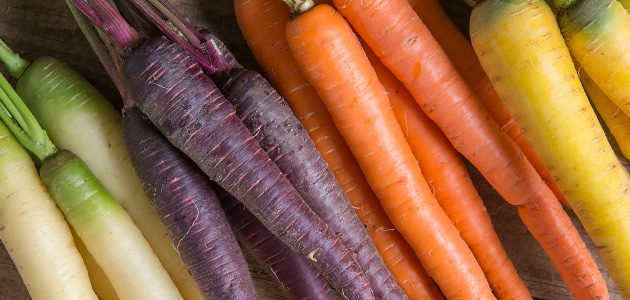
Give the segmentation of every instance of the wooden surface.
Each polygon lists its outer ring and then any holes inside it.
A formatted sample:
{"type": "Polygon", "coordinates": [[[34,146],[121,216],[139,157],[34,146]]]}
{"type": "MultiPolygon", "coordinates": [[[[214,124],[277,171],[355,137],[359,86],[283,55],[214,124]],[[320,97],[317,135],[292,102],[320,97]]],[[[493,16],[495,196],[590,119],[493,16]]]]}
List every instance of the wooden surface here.
{"type": "MultiPolygon", "coordinates": [[[[54,56],[63,60],[75,68],[115,103],[119,104],[120,100],[112,84],[73,20],[64,0],[0,0],[0,37],[10,46],[25,58],[30,59],[45,55],[54,56]]],[[[468,164],[474,182],[484,200],[496,230],[510,258],[514,263],[533,296],[543,299],[558,300],[573,299],[542,249],[520,221],[516,209],[502,200],[477,171],[468,164]]],[[[175,5],[196,25],[205,27],[211,30],[224,40],[244,66],[251,68],[258,68],[241,36],[233,14],[232,0],[174,0],[175,5]]],[[[30,299],[15,267],[2,245],[0,243],[0,299],[24,300],[30,299]]],[[[261,299],[283,299],[279,291],[264,272],[255,265],[250,265],[261,299]]],[[[573,213],[569,213],[604,275],[611,293],[611,299],[621,299],[602,263],[596,248],[584,231],[577,218],[573,213]]],[[[470,9],[457,0],[442,0],[450,14],[456,19],[459,26],[465,31],[470,9]]],[[[7,71],[0,66],[2,72],[7,71]]]]}

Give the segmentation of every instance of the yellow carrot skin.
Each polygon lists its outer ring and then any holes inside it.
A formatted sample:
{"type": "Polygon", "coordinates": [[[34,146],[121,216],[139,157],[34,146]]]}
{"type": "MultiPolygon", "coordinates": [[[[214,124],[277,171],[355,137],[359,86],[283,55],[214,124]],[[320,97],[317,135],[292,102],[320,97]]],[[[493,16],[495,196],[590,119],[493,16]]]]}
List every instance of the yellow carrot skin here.
{"type": "Polygon", "coordinates": [[[202,300],[201,294],[178,254],[173,247],[171,240],[144,192],[131,163],[122,137],[121,116],[103,96],[79,74],[67,65],[52,57],[41,57],[33,61],[17,83],[16,90],[53,142],[60,147],[71,151],[82,157],[91,170],[131,217],[147,240],[185,299],[190,300],[202,300]]]}
{"type": "Polygon", "coordinates": [[[17,268],[31,297],[35,300],[98,300],[92,289],[87,271],[79,253],[76,248],[68,225],[41,181],[36,168],[30,156],[13,136],[1,120],[0,123],[0,237],[17,268]]]}
{"type": "Polygon", "coordinates": [[[579,0],[565,10],[560,12],[557,20],[569,50],[576,60],[602,90],[625,114],[630,116],[630,16],[622,5],[616,0],[579,0]]]}
{"type": "Polygon", "coordinates": [[[626,158],[630,159],[630,118],[620,110],[618,106],[609,98],[605,94],[588,75],[583,70],[581,73],[580,79],[587,94],[592,103],[615,139],[622,153],[626,158]]]}
{"type": "Polygon", "coordinates": [[[524,135],[546,166],[578,216],[595,244],[599,247],[601,255],[619,290],[626,299],[630,299],[630,185],[630,181],[608,142],[582,87],[569,53],[551,10],[543,0],[486,0],[475,8],[472,15],[470,31],[474,49],[509,112],[513,116],[524,135]]]}

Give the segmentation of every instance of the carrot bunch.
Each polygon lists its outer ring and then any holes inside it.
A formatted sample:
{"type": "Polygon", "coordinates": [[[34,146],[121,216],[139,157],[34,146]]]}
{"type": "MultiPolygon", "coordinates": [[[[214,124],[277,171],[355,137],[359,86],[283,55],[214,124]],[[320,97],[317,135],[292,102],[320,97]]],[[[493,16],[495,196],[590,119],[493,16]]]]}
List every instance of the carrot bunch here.
{"type": "MultiPolygon", "coordinates": [[[[608,297],[605,283],[577,231],[558,202],[565,199],[542,162],[525,139],[493,88],[470,44],[449,19],[436,1],[373,0],[369,2],[350,0],[333,1],[337,9],[308,0],[286,0],[292,20],[276,0],[236,1],[237,19],[250,47],[272,81],[308,130],[340,183],[345,168],[334,158],[354,156],[344,161],[357,162],[360,169],[352,179],[363,176],[381,205],[373,208],[384,212],[406,242],[397,246],[412,248],[427,272],[438,285],[446,298],[485,299],[532,299],[502,248],[483,205],[458,155],[457,150],[473,163],[508,202],[518,206],[522,220],[546,251],[575,298],[608,297]],[[363,48],[354,34],[353,29],[367,42],[363,48]],[[470,283],[466,287],[459,284],[463,279],[470,283]]],[[[402,275],[384,260],[409,297],[414,298],[402,275]]],[[[362,205],[354,204],[363,222],[367,224],[362,205]]],[[[344,189],[349,196],[355,189],[344,189]]],[[[372,239],[378,244],[376,236],[371,232],[372,239]]]]}

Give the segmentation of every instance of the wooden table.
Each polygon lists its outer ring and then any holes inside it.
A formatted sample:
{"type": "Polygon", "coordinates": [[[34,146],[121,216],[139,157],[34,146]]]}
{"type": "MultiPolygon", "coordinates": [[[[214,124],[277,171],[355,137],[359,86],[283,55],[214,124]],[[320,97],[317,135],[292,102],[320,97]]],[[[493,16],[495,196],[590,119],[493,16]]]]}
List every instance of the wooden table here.
{"type": "MultiPolygon", "coordinates": [[[[45,55],[57,57],[74,67],[116,104],[120,104],[120,99],[115,89],[72,18],[64,0],[0,0],[0,37],[17,52],[21,53],[24,58],[31,59],[45,55]]],[[[514,263],[533,296],[543,299],[559,300],[573,299],[542,249],[520,221],[516,209],[504,201],[472,166],[467,164],[474,182],[484,200],[493,223],[509,257],[514,263]]],[[[243,65],[250,68],[258,69],[240,33],[234,17],[232,0],[173,0],[176,5],[194,24],[210,29],[223,39],[243,65]]],[[[24,300],[30,299],[15,267],[2,245],[0,243],[0,299],[24,300]]],[[[262,299],[283,299],[282,295],[263,271],[252,263],[250,268],[262,299]]],[[[611,299],[621,299],[601,260],[596,248],[573,213],[568,213],[581,234],[604,276],[611,293],[611,299]]],[[[446,5],[450,15],[455,19],[462,30],[466,31],[470,9],[457,0],[442,0],[446,5]]],[[[7,71],[1,66],[2,73],[7,71]]]]}

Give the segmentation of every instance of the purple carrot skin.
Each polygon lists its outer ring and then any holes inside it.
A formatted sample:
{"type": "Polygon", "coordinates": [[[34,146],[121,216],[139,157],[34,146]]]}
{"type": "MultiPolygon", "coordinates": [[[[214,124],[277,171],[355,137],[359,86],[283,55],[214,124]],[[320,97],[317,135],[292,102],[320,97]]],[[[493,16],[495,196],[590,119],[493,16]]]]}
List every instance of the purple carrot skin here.
{"type": "Polygon", "coordinates": [[[240,201],[272,232],[293,249],[309,259],[338,290],[349,299],[366,300],[375,298],[365,275],[356,261],[334,233],[307,205],[294,188],[262,149],[236,114],[234,109],[218,90],[210,78],[205,75],[200,66],[184,49],[163,37],[148,40],[139,46],[127,57],[122,70],[122,77],[129,93],[139,107],[174,146],[189,156],[207,175],[240,201]]]}
{"type": "Polygon", "coordinates": [[[224,59],[218,65],[229,66],[221,72],[211,75],[227,99],[234,107],[237,114],[269,156],[276,164],[310,207],[327,223],[353,255],[367,276],[377,299],[386,299],[391,300],[407,298],[384,263],[366,230],[359,219],[346,195],[306,131],[288,105],[268,82],[257,72],[240,68],[231,69],[235,60],[219,40],[210,36],[208,40],[209,52],[217,60],[224,59]]]}
{"type": "Polygon", "coordinates": [[[176,250],[182,258],[205,299],[245,300],[258,299],[247,264],[234,235],[230,234],[230,226],[206,175],[187,157],[170,144],[137,107],[126,107],[123,112],[122,128],[125,142],[133,165],[151,202],[165,226],[176,250]]]}
{"type": "Polygon", "coordinates": [[[231,227],[240,243],[243,247],[266,272],[281,290],[287,299],[304,300],[334,300],[327,281],[321,274],[307,259],[291,249],[275,236],[253,215],[236,199],[219,187],[214,186],[231,227]]]}

